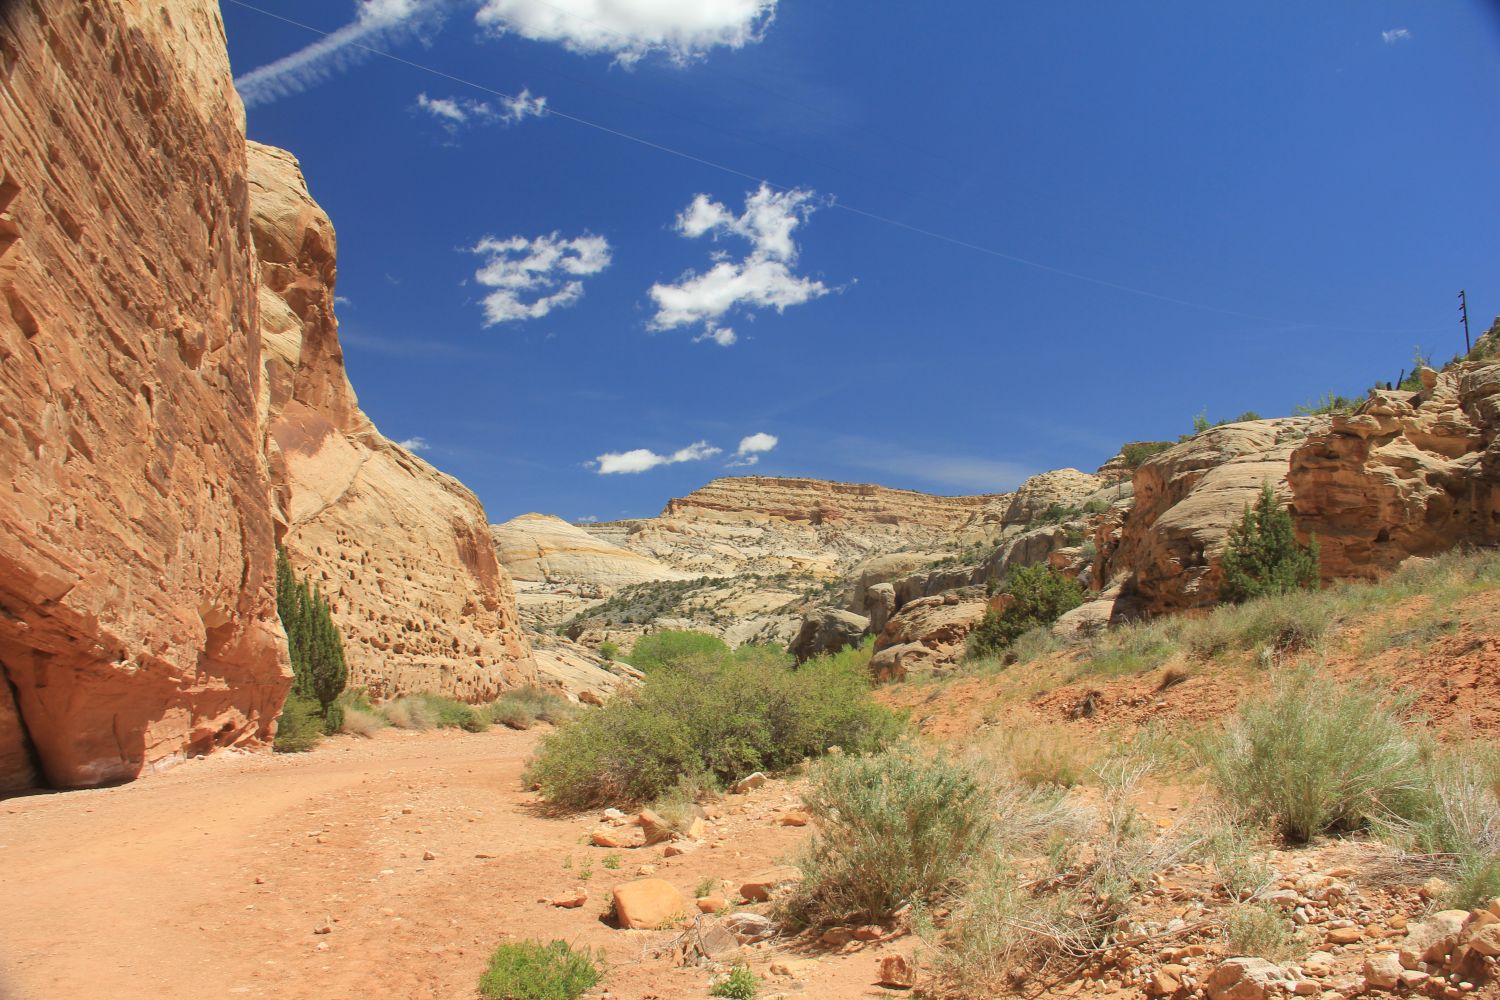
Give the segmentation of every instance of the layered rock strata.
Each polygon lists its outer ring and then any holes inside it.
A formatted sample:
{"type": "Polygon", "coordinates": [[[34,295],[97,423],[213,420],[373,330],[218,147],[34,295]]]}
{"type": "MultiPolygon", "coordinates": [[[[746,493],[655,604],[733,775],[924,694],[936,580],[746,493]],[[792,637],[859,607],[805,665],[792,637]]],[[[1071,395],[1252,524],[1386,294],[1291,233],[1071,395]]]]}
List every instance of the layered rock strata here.
{"type": "Polygon", "coordinates": [[[360,409],[345,373],[335,317],[336,243],[332,223],[311,197],[296,159],[284,151],[252,143],[248,152],[252,228],[260,263],[260,308],[266,347],[264,408],[270,434],[269,450],[289,562],[325,593],[344,640],[352,685],[378,698],[429,690],[471,701],[491,700],[507,687],[537,682],[536,666],[518,621],[511,579],[498,561],[483,508],[469,489],[381,435],[360,409]]]}
{"type": "Polygon", "coordinates": [[[127,779],[164,759],[268,739],[290,680],[273,594],[274,521],[257,408],[261,379],[255,260],[248,220],[242,107],[233,87],[217,3],[207,0],[120,3],[115,0],[37,0],[0,7],[0,463],[9,473],[0,518],[0,786],[17,787],[38,779],[67,788],[127,779]]]}

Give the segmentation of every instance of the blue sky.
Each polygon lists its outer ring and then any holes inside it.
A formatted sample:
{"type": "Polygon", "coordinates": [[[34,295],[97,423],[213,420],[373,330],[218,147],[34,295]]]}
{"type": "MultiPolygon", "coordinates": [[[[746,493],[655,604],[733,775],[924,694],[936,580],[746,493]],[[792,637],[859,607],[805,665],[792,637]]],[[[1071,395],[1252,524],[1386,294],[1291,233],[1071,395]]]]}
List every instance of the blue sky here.
{"type": "Polygon", "coordinates": [[[223,0],[231,59],[247,104],[250,137],[293,150],[338,230],[340,321],[350,375],[364,408],[389,437],[422,441],[422,456],[475,489],[495,522],[532,509],[575,519],[648,515],[719,474],[802,475],[950,493],[999,492],[1048,467],[1096,468],[1126,440],[1176,437],[1197,415],[1282,414],[1330,389],[1350,394],[1409,365],[1415,345],[1444,358],[1462,348],[1455,293],[1466,287],[1476,336],[1499,311],[1500,15],[1490,3],[1274,2],[888,4],[837,0],[260,0],[223,0]]]}

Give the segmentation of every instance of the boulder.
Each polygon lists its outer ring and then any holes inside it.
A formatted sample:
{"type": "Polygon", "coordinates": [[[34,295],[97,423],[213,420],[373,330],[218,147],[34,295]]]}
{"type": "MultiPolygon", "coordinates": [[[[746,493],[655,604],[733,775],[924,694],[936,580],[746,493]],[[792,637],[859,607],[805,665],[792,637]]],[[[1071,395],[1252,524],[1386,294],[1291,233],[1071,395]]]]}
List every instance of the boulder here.
{"type": "Polygon", "coordinates": [[[687,914],[688,905],[681,892],[669,882],[656,878],[645,878],[623,884],[613,890],[614,910],[618,926],[625,929],[656,929],[674,924],[687,914]]]}
{"type": "Polygon", "coordinates": [[[907,958],[898,954],[880,956],[877,968],[877,984],[889,988],[909,989],[915,985],[915,971],[907,958]]]}
{"type": "Polygon", "coordinates": [[[1209,975],[1203,985],[1210,1000],[1263,1000],[1291,990],[1296,980],[1286,969],[1264,959],[1252,957],[1238,957],[1229,959],[1221,964],[1209,975]]]}
{"type": "Polygon", "coordinates": [[[964,655],[968,633],[983,618],[988,606],[986,601],[976,598],[965,598],[955,593],[916,600],[904,606],[887,624],[875,643],[875,655],[870,665],[872,677],[878,680],[900,679],[910,673],[938,669],[955,663],[964,655]]]}
{"type": "Polygon", "coordinates": [[[1457,947],[1470,913],[1462,910],[1448,910],[1435,913],[1423,920],[1409,926],[1406,937],[1399,942],[1398,957],[1402,966],[1407,969],[1415,969],[1423,962],[1440,962],[1457,947]]]}
{"type": "Polygon", "coordinates": [[[1395,954],[1384,952],[1371,955],[1365,960],[1363,968],[1364,981],[1367,989],[1394,990],[1401,984],[1402,963],[1395,954]]]}
{"type": "Polygon", "coordinates": [[[788,649],[798,663],[823,655],[837,652],[845,648],[858,645],[869,627],[869,619],[851,612],[828,608],[823,608],[807,616],[788,649]]]}

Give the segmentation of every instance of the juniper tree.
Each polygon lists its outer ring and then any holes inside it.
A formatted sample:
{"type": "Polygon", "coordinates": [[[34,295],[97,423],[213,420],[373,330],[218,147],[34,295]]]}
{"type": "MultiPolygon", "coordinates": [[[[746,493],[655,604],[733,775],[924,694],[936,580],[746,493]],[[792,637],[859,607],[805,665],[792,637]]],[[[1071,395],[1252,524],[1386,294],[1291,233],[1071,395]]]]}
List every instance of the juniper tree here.
{"type": "Polygon", "coordinates": [[[288,637],[288,649],[294,676],[293,695],[316,701],[328,731],[338,729],[342,714],[335,701],[347,683],[347,669],[340,636],[331,615],[331,608],[317,588],[310,588],[306,580],[297,581],[283,551],[278,550],[277,571],[278,610],[288,637]]]}
{"type": "Polygon", "coordinates": [[[1237,603],[1256,597],[1315,587],[1320,580],[1320,554],[1316,536],[1305,545],[1297,541],[1291,514],[1278,499],[1272,486],[1266,482],[1253,508],[1247,504],[1240,524],[1230,529],[1228,548],[1221,562],[1223,577],[1219,591],[1220,600],[1237,603]]]}

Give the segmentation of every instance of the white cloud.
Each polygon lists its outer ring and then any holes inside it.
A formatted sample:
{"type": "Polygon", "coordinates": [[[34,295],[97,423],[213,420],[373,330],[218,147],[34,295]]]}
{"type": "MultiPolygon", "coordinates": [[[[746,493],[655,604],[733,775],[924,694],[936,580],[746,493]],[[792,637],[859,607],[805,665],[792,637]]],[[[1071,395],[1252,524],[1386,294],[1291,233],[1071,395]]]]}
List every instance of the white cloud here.
{"type": "Polygon", "coordinates": [[[706,441],[698,441],[668,455],[661,455],[644,448],[623,452],[600,454],[592,464],[600,475],[644,472],[659,466],[706,459],[722,453],[722,449],[712,446],[706,441]]]}
{"type": "Polygon", "coordinates": [[[354,304],[350,298],[340,295],[335,295],[334,300],[335,306],[349,307],[352,308],[354,304]]]}
{"type": "Polygon", "coordinates": [[[508,125],[515,124],[529,117],[541,117],[545,112],[547,99],[543,96],[533,96],[528,88],[513,96],[501,96],[498,109],[489,103],[466,98],[431,98],[424,92],[417,94],[416,107],[430,115],[452,134],[464,125],[498,123],[508,125]]]}
{"type": "Polygon", "coordinates": [[[675,228],[685,238],[732,236],[747,240],[752,248],[742,260],[732,260],[722,251],[715,253],[716,263],[705,273],[686,273],[676,284],[654,284],[648,292],[658,308],[649,325],[659,331],[701,323],[704,331],[694,340],[710,339],[725,347],[738,340],[732,328],[722,327],[719,321],[734,308],[751,309],[775,308],[779,312],[827,294],[830,290],[821,282],[793,274],[798,252],[793,233],[813,210],[813,192],[799,189],[777,192],[765,184],[746,197],[744,213],[736,217],[723,205],[700,193],[677,218],[675,228]]]}
{"type": "Polygon", "coordinates": [[[429,443],[423,438],[419,436],[415,436],[398,442],[396,442],[398,446],[408,451],[415,453],[420,453],[430,449],[429,443]]]}
{"type": "Polygon", "coordinates": [[[1393,45],[1402,42],[1411,40],[1412,36],[1411,32],[1405,27],[1382,31],[1381,36],[1384,43],[1388,45],[1393,45]]]}
{"type": "Polygon", "coordinates": [[[303,91],[346,69],[370,55],[368,47],[415,28],[426,15],[436,14],[442,0],[359,0],[355,20],[295,52],[244,74],[233,81],[247,107],[265,104],[303,91]]]}
{"type": "Polygon", "coordinates": [[[758,432],[741,439],[733,461],[727,463],[727,467],[741,467],[752,466],[758,463],[762,454],[769,452],[778,445],[779,439],[774,435],[762,432],[758,432]]]}
{"type": "Polygon", "coordinates": [[[704,57],[711,49],[721,46],[736,49],[760,40],[774,17],[777,0],[482,0],[476,19],[479,24],[498,33],[513,32],[532,40],[560,43],[572,51],[583,54],[612,53],[618,62],[628,67],[652,52],[660,53],[680,64],[704,57]]]}
{"type": "Polygon", "coordinates": [[[590,514],[578,518],[572,523],[579,524],[591,524],[598,523],[600,519],[597,515],[590,514]]]}
{"type": "Polygon", "coordinates": [[[517,236],[502,240],[486,235],[470,251],[488,258],[474,274],[478,283],[493,290],[483,301],[487,326],[505,322],[544,317],[553,310],[575,304],[583,295],[582,278],[598,273],[611,263],[611,251],[606,238],[587,233],[572,239],[563,239],[556,232],[532,239],[517,236]]]}

